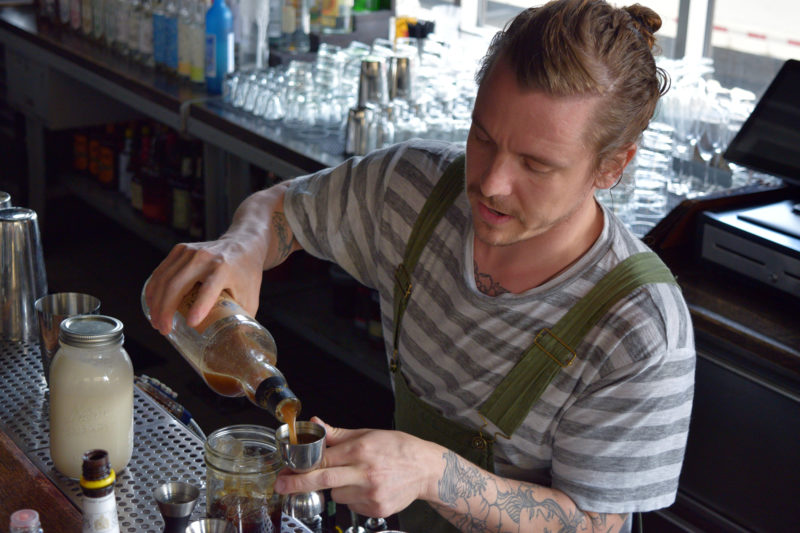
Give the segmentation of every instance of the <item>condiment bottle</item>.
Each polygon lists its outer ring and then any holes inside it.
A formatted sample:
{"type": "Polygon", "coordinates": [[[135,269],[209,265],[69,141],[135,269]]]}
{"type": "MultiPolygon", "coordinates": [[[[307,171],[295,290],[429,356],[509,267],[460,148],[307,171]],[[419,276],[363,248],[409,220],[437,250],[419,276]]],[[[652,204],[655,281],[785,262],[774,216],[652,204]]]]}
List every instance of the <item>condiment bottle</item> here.
{"type": "MultiPolygon", "coordinates": [[[[280,421],[293,424],[302,404],[290,389],[282,373],[276,368],[277,350],[273,337],[268,330],[247,314],[228,292],[223,291],[207,316],[197,327],[189,327],[184,317],[196,299],[201,284],[196,284],[183,299],[173,317],[173,329],[166,337],[208,385],[213,390],[220,395],[232,397],[246,395],[252,403],[269,411],[280,421]]],[[[149,321],[150,315],[144,296],[147,282],[140,298],[143,310],[149,321]]]]}
{"type": "Polygon", "coordinates": [[[9,527],[9,533],[42,533],[43,531],[41,527],[39,516],[37,511],[30,509],[21,509],[16,511],[10,516],[9,527]]]}
{"type": "Polygon", "coordinates": [[[75,479],[80,478],[83,455],[87,450],[101,448],[108,451],[112,467],[119,473],[126,467],[132,455],[133,443],[133,368],[129,357],[123,347],[123,324],[115,318],[102,315],[78,315],[64,320],[60,325],[59,340],[60,346],[52,361],[50,370],[50,452],[55,468],[65,476],[75,479]]]}
{"type": "Polygon", "coordinates": [[[116,475],[110,464],[108,451],[100,449],[96,449],[85,452],[82,459],[82,474],[80,480],[80,485],[83,497],[82,501],[83,515],[83,533],[119,533],[118,517],[114,489],[116,475]]]}

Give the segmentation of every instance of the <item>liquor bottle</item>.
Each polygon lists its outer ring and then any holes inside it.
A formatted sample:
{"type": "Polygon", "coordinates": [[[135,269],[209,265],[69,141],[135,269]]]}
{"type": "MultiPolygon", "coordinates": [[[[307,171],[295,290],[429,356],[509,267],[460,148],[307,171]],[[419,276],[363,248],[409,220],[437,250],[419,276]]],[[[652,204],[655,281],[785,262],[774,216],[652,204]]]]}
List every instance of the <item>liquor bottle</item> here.
{"type": "Polygon", "coordinates": [[[267,35],[269,47],[271,49],[282,49],[282,14],[283,0],[269,0],[269,18],[267,30],[267,35]]]}
{"type": "Polygon", "coordinates": [[[134,153],[134,128],[129,126],[125,129],[123,145],[118,158],[118,190],[127,199],[131,199],[131,184],[132,170],[130,166],[131,160],[134,153]]]}
{"type": "Polygon", "coordinates": [[[114,0],[115,6],[115,13],[116,21],[115,26],[116,30],[116,34],[114,38],[113,50],[123,56],[128,56],[130,52],[129,47],[129,25],[130,3],[126,0],[114,0]]]}
{"type": "Polygon", "coordinates": [[[166,69],[169,73],[173,74],[177,73],[178,67],[178,7],[177,0],[165,0],[164,11],[164,61],[166,69]]]}
{"type": "Polygon", "coordinates": [[[88,172],[90,176],[96,179],[98,175],[99,149],[100,139],[100,131],[95,127],[88,129],[88,172]]]}
{"type": "Polygon", "coordinates": [[[205,54],[205,71],[207,91],[211,94],[221,94],[225,76],[235,70],[233,19],[231,11],[224,0],[214,0],[206,15],[205,54]]]}
{"type": "Polygon", "coordinates": [[[105,187],[112,188],[117,186],[117,161],[119,150],[119,145],[113,124],[106,124],[104,135],[99,138],[97,177],[98,181],[105,187]]]}
{"type": "Polygon", "coordinates": [[[190,48],[191,52],[190,63],[190,79],[193,83],[197,83],[201,84],[205,83],[204,54],[205,38],[205,25],[206,7],[205,0],[189,0],[192,19],[190,30],[190,48]]]}
{"type": "Polygon", "coordinates": [[[192,181],[190,197],[191,199],[191,218],[189,230],[190,236],[196,240],[203,240],[205,233],[205,196],[203,148],[201,142],[195,142],[192,150],[194,162],[194,176],[192,181]]]}
{"type": "Polygon", "coordinates": [[[58,19],[61,24],[65,26],[69,26],[70,22],[70,18],[71,0],[58,0],[58,19]]]}
{"type": "Polygon", "coordinates": [[[141,0],[129,0],[128,5],[128,18],[127,22],[128,26],[127,42],[128,56],[134,61],[139,61],[140,55],[139,43],[140,33],[140,26],[142,22],[142,9],[141,0]]]}
{"type": "Polygon", "coordinates": [[[70,5],[70,26],[73,30],[77,31],[81,31],[82,24],[81,11],[81,0],[71,0],[70,5]]]}
{"type": "Polygon", "coordinates": [[[153,0],[141,0],[141,11],[139,29],[139,38],[138,42],[139,52],[139,62],[148,67],[155,67],[154,56],[153,26],[152,22],[153,18],[153,0]]]}
{"type": "Polygon", "coordinates": [[[152,146],[149,152],[149,156],[141,168],[142,196],[142,214],[148,220],[155,223],[163,224],[167,223],[168,219],[169,194],[168,190],[167,175],[170,170],[168,162],[168,155],[171,149],[170,134],[166,133],[165,128],[158,125],[151,140],[152,146]]]}
{"type": "Polygon", "coordinates": [[[109,456],[107,451],[100,449],[95,449],[84,453],[82,460],[82,474],[80,480],[82,496],[83,524],[82,533],[119,533],[118,515],[114,491],[116,476],[109,462],[109,456]]]}
{"type": "Polygon", "coordinates": [[[92,36],[92,23],[93,25],[92,16],[92,0],[81,0],[81,31],[84,35],[88,36],[92,36]]]}
{"type": "Polygon", "coordinates": [[[117,33],[117,19],[116,14],[117,4],[117,0],[104,0],[103,5],[103,42],[107,48],[114,50],[116,45],[117,33]]]}
{"type": "Polygon", "coordinates": [[[156,69],[161,70],[165,69],[165,44],[164,21],[165,7],[164,0],[155,0],[152,13],[153,41],[153,48],[154,62],[156,69]]]}
{"type": "Polygon", "coordinates": [[[173,173],[171,182],[172,194],[172,227],[176,230],[182,233],[188,233],[191,225],[191,187],[194,176],[194,159],[191,149],[191,144],[187,141],[179,142],[180,146],[179,152],[180,156],[180,172],[173,173]]]}
{"type": "Polygon", "coordinates": [[[282,48],[286,51],[301,53],[310,51],[310,11],[309,0],[284,0],[282,12],[282,48]]]}
{"type": "Polygon", "coordinates": [[[139,144],[131,160],[131,167],[132,173],[130,191],[132,207],[138,211],[142,211],[143,206],[142,167],[144,162],[148,161],[151,147],[150,130],[149,126],[143,125],[141,129],[141,133],[138,140],[139,144]]]}
{"type": "Polygon", "coordinates": [[[9,521],[9,533],[43,533],[38,512],[31,509],[20,509],[11,514],[9,521]]]}
{"type": "MultiPolygon", "coordinates": [[[[289,388],[284,376],[276,367],[276,345],[270,332],[245,312],[227,291],[223,291],[205,319],[196,327],[189,326],[185,320],[185,315],[196,300],[201,284],[196,284],[183,298],[173,317],[173,328],[167,338],[212,390],[221,395],[231,397],[246,396],[254,404],[269,411],[279,421],[289,423],[291,428],[301,408],[300,401],[289,388]]],[[[141,304],[146,317],[151,318],[144,296],[149,278],[141,293],[141,304]]]]}
{"type": "Polygon", "coordinates": [[[178,66],[177,71],[179,76],[183,78],[189,78],[191,74],[191,59],[193,54],[192,47],[193,43],[192,38],[192,29],[194,17],[190,0],[180,0],[178,15],[178,66]]]}
{"type": "Polygon", "coordinates": [[[104,4],[104,0],[91,0],[92,18],[92,30],[91,34],[94,39],[99,41],[103,38],[105,21],[104,4]]]}

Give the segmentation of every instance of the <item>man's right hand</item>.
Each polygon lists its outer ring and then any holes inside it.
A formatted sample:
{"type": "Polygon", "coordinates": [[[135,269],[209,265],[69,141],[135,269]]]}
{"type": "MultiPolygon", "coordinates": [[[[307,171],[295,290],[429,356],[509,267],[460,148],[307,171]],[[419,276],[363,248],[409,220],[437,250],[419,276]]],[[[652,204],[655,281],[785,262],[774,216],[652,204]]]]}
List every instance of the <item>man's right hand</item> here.
{"type": "Polygon", "coordinates": [[[190,326],[197,326],[207,315],[222,291],[227,290],[246,312],[254,317],[258,308],[262,275],[263,271],[281,263],[294,251],[300,249],[283,212],[283,201],[287,181],[267,189],[256,192],[243,201],[237,209],[230,227],[218,240],[203,242],[178,244],[153,272],[146,288],[145,299],[150,312],[152,325],[166,336],[172,329],[172,318],[181,300],[197,283],[201,284],[197,299],[189,310],[186,320],[190,326]]]}

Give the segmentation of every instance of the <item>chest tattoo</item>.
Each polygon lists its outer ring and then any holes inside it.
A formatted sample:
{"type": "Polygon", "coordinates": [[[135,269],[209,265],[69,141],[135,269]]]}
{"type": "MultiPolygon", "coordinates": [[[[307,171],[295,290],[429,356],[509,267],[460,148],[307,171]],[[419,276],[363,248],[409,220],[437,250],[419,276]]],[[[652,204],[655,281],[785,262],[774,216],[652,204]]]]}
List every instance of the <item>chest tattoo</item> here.
{"type": "Polygon", "coordinates": [[[494,281],[491,275],[479,271],[477,262],[474,262],[474,273],[476,285],[479,291],[490,296],[496,296],[510,292],[502,286],[499,282],[494,281]]]}

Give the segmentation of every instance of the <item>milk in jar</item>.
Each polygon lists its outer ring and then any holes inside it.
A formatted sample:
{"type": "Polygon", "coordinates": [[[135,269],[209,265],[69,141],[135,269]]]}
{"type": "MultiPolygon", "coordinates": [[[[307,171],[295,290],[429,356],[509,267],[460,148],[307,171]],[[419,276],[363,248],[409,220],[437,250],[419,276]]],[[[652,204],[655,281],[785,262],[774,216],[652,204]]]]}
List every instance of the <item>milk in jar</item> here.
{"type": "Polygon", "coordinates": [[[133,445],[133,368],[129,357],[123,347],[123,325],[118,319],[101,315],[80,315],[65,319],[61,324],[59,336],[59,348],[50,366],[50,452],[55,468],[65,476],[76,479],[80,477],[83,454],[89,450],[102,449],[108,451],[112,469],[121,472],[130,461],[133,445]]]}

